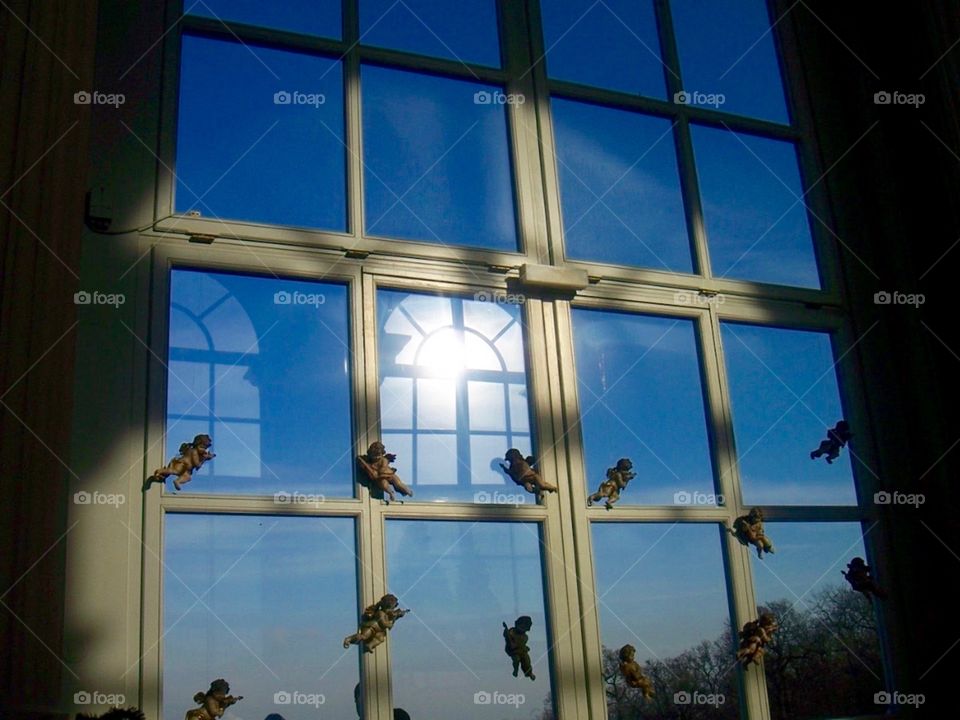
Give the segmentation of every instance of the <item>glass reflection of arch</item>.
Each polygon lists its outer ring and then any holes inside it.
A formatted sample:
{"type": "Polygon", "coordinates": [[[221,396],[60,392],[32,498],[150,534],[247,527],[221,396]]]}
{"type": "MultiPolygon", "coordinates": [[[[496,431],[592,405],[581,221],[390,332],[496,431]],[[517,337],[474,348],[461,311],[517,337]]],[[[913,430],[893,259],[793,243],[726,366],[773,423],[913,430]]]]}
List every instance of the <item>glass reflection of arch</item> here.
{"type": "Polygon", "coordinates": [[[414,487],[417,499],[503,501],[495,492],[523,493],[516,486],[503,487],[509,481],[498,465],[508,447],[517,447],[526,455],[530,450],[530,424],[520,311],[516,306],[451,297],[382,291],[378,294],[381,430],[387,449],[398,456],[395,463],[402,478],[414,487]]]}
{"type": "Polygon", "coordinates": [[[168,396],[167,401],[167,458],[175,455],[180,444],[200,433],[210,434],[214,439],[218,458],[204,466],[200,473],[227,478],[260,478],[260,391],[252,381],[252,364],[260,350],[258,337],[253,323],[237,298],[210,274],[188,271],[173,271],[171,281],[168,396]]]}

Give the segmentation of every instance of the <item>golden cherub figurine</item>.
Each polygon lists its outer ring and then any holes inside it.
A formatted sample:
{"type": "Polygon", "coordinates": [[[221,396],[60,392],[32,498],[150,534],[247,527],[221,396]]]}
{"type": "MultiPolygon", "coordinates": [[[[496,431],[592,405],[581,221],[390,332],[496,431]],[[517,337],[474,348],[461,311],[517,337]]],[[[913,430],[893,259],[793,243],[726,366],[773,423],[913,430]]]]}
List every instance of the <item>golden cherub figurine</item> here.
{"type": "Polygon", "coordinates": [[[628,458],[621,458],[613,468],[608,468],[606,472],[606,479],[600,485],[596,493],[590,496],[587,501],[588,507],[606,497],[605,508],[608,510],[612,509],[614,503],[619,500],[620,493],[636,475],[632,470],[632,461],[628,458]]]}
{"type": "Polygon", "coordinates": [[[396,621],[410,611],[399,608],[398,598],[392,594],[386,594],[377,603],[367,606],[362,613],[360,625],[357,632],[344,638],[343,647],[347,648],[352,644],[363,645],[365,652],[372,653],[374,649],[386,640],[388,630],[393,628],[396,621]]]}
{"type": "Polygon", "coordinates": [[[206,434],[197,434],[191,443],[182,443],[179,450],[179,455],[170,460],[166,466],[155,470],[145,483],[145,490],[154,482],[166,482],[166,478],[172,475],[176,476],[173,485],[176,490],[180,490],[183,485],[191,481],[194,471],[200,469],[205,462],[217,456],[210,449],[213,440],[206,434]]]}
{"type": "Polygon", "coordinates": [[[404,496],[412,496],[413,492],[398,476],[395,468],[391,467],[390,463],[396,459],[396,455],[385,451],[385,447],[381,441],[371,443],[366,454],[357,458],[360,465],[364,472],[376,488],[380,489],[384,496],[388,496],[390,501],[396,501],[395,490],[404,496]]]}
{"type": "Polygon", "coordinates": [[[873,596],[882,599],[886,597],[886,593],[876,582],[872,576],[871,568],[865,564],[864,558],[856,557],[847,565],[847,571],[840,571],[854,590],[863,594],[869,599],[873,596]]]}
{"type": "Polygon", "coordinates": [[[619,650],[619,670],[625,681],[629,687],[640,689],[644,698],[649,699],[654,696],[654,692],[653,685],[650,679],[643,674],[641,667],[635,660],[635,648],[631,645],[627,644],[619,650]]]}
{"type": "Polygon", "coordinates": [[[747,667],[752,663],[758,664],[765,652],[764,648],[772,640],[773,634],[779,627],[772,613],[762,613],[757,620],[749,621],[745,624],[739,634],[740,640],[740,647],[736,653],[737,660],[747,667]]]}
{"type": "Polygon", "coordinates": [[[771,554],[775,552],[772,542],[766,537],[763,522],[764,517],[761,508],[752,508],[747,515],[737,517],[732,530],[727,530],[744,545],[752,545],[756,547],[758,557],[762,559],[764,552],[771,554]]]}
{"type": "Polygon", "coordinates": [[[505,459],[509,464],[500,463],[501,468],[507,473],[516,484],[521,486],[528,492],[533,493],[539,497],[543,492],[557,492],[557,487],[545,481],[533,467],[536,463],[532,455],[524,458],[519,450],[511,447],[505,454],[505,459]]]}
{"type": "Polygon", "coordinates": [[[186,711],[185,720],[216,720],[222,717],[228,707],[243,699],[243,695],[235,697],[229,694],[230,689],[227,681],[221,678],[213,681],[210,686],[209,690],[205,693],[201,691],[196,693],[193,701],[202,707],[186,711]]]}
{"type": "Polygon", "coordinates": [[[512,628],[508,627],[506,623],[502,623],[504,629],[503,634],[505,642],[505,652],[512,660],[514,677],[518,677],[518,669],[522,671],[524,675],[533,681],[535,680],[527,644],[528,638],[527,634],[532,626],[532,619],[528,616],[524,615],[517,618],[512,628]]]}

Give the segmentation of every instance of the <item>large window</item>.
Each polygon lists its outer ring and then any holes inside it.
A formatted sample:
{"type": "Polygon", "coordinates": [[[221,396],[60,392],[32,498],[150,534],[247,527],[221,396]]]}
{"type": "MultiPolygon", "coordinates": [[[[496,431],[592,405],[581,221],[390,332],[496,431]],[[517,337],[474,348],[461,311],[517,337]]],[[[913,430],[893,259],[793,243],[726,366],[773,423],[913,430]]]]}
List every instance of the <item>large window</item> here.
{"type": "Polygon", "coordinates": [[[771,17],[765,1],[478,0],[459,3],[348,0],[322,3],[183,3],[180,25],[167,41],[173,88],[166,103],[158,227],[213,243],[163,242],[155,253],[148,474],[198,435],[210,435],[215,453],[186,484],[155,483],[145,491],[145,592],[143,668],[145,707],[168,719],[181,717],[196,692],[225,677],[242,700],[233,717],[427,718],[570,720],[685,718],[809,719],[881,714],[873,695],[890,687],[873,601],[854,591],[839,573],[857,556],[883,574],[873,549],[871,498],[878,472],[851,358],[858,350],[838,288],[837,265],[804,119],[781,60],[789,19],[771,17]],[[390,592],[406,611],[372,654],[341,643],[363,622],[362,611],[390,592]],[[765,611],[780,624],[759,666],[737,663],[738,631],[765,611]],[[775,551],[760,557],[731,530],[754,507],[761,509],[775,551]],[[505,651],[504,626],[527,616],[529,660],[505,651]],[[628,644],[653,694],[629,683],[618,654],[628,644]],[[853,433],[835,455],[814,453],[841,419],[853,433]],[[375,479],[358,459],[379,441],[387,454],[375,479]],[[505,458],[511,449],[517,469],[534,474],[544,493],[532,493],[505,458]]]}

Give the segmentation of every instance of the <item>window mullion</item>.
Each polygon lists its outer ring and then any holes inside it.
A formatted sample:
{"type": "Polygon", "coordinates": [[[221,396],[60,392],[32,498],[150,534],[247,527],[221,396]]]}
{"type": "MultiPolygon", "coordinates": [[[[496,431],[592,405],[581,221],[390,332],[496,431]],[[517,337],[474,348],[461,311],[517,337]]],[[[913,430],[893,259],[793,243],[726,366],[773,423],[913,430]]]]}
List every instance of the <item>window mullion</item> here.
{"type": "MultiPolygon", "coordinates": [[[[734,440],[729,388],[720,340],[720,324],[715,305],[710,305],[704,321],[699,324],[701,336],[701,351],[713,441],[713,451],[718,492],[724,495],[724,507],[728,510],[727,527],[731,527],[734,519],[745,512],[734,440]]],[[[721,532],[724,563],[727,580],[728,602],[734,640],[743,623],[756,618],[757,606],[748,548],[744,547],[722,527],[721,532]]],[[[742,711],[749,720],[767,720],[770,716],[765,674],[761,665],[755,665],[745,670],[738,667],[742,711]]]]}

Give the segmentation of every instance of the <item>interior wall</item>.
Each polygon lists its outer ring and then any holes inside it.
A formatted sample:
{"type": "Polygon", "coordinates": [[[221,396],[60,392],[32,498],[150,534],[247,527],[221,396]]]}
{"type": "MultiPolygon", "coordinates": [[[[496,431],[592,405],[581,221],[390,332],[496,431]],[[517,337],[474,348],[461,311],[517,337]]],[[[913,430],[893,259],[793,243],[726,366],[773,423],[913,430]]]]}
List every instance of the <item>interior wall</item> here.
{"type": "Polygon", "coordinates": [[[0,707],[10,716],[42,717],[59,699],[62,674],[64,536],[68,485],[70,421],[77,314],[73,293],[78,290],[80,244],[90,123],[89,106],[74,104],[74,92],[92,88],[97,0],[6,0],[0,10],[0,221],[0,454],[0,642],[0,707]]]}

